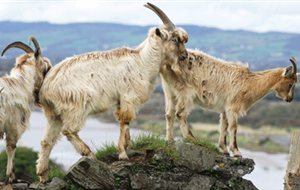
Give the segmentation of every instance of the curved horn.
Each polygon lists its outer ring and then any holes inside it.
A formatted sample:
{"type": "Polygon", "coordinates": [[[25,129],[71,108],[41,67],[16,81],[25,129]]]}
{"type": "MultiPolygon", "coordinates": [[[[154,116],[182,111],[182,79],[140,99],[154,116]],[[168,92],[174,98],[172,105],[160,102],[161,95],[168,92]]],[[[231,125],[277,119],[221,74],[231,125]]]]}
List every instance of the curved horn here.
{"type": "Polygon", "coordinates": [[[175,26],[167,16],[161,9],[154,5],[148,2],[148,3],[144,5],[146,7],[150,9],[156,13],[160,18],[164,24],[167,28],[167,30],[171,31],[175,29],[175,26]]]}
{"type": "Polygon", "coordinates": [[[296,75],[297,73],[297,68],[296,61],[295,57],[291,57],[290,60],[293,65],[293,70],[294,68],[293,73],[294,74],[296,75]]]}
{"type": "Polygon", "coordinates": [[[34,51],[27,45],[22,42],[18,41],[16,42],[14,42],[6,46],[4,50],[2,51],[1,56],[3,56],[6,51],[11,48],[18,48],[23,50],[27,53],[33,53],[34,51]]]}
{"type": "Polygon", "coordinates": [[[41,50],[39,45],[35,37],[31,36],[29,38],[29,42],[33,42],[34,45],[36,50],[35,51],[34,53],[36,58],[39,56],[41,56],[41,50]]]}

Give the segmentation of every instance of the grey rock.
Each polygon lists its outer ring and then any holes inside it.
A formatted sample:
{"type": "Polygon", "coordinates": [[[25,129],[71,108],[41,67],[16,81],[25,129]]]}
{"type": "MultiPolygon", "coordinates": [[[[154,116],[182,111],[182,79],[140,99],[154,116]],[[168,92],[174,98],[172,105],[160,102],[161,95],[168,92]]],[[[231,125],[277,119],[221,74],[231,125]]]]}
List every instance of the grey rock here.
{"type": "Polygon", "coordinates": [[[66,183],[65,181],[57,177],[54,177],[50,183],[47,187],[46,189],[56,190],[60,190],[65,188],[67,184],[66,183]]]}
{"type": "Polygon", "coordinates": [[[112,173],[107,164],[104,163],[98,160],[93,159],[86,157],[82,157],[79,161],[72,166],[67,173],[66,178],[85,189],[103,189],[101,190],[110,189],[108,190],[114,189],[114,177],[112,173]]]}
{"type": "Polygon", "coordinates": [[[54,177],[50,183],[44,184],[42,185],[38,183],[32,184],[29,186],[29,189],[44,190],[61,190],[66,188],[67,184],[64,180],[57,177],[54,177]]]}
{"type": "Polygon", "coordinates": [[[148,174],[141,172],[139,172],[130,176],[131,186],[132,189],[137,190],[162,190],[160,189],[169,190],[179,190],[183,189],[186,184],[186,182],[178,181],[173,181],[165,180],[159,177],[151,176],[148,174]]]}
{"type": "Polygon", "coordinates": [[[28,190],[29,188],[28,184],[26,183],[17,183],[12,185],[13,190],[28,190]]]}
{"type": "Polygon", "coordinates": [[[258,190],[251,181],[238,177],[236,178],[232,178],[228,181],[229,189],[234,190],[242,190],[240,189],[247,190],[258,190]]]}
{"type": "Polygon", "coordinates": [[[179,155],[179,160],[176,161],[176,165],[180,166],[184,166],[194,171],[200,172],[211,169],[215,165],[215,161],[217,157],[217,153],[207,150],[207,148],[192,144],[180,142],[176,144],[176,149],[179,155]]]}
{"type": "Polygon", "coordinates": [[[113,174],[116,175],[117,175],[121,177],[126,177],[128,176],[130,172],[129,168],[133,165],[133,163],[125,161],[115,161],[117,162],[113,162],[110,166],[110,168],[113,174]]]}
{"type": "Polygon", "coordinates": [[[196,175],[192,177],[190,181],[184,189],[185,190],[210,190],[213,185],[214,184],[216,180],[210,177],[202,175],[196,175]]]}
{"type": "Polygon", "coordinates": [[[213,170],[220,174],[224,176],[224,175],[230,177],[232,176],[237,177],[241,177],[252,172],[254,169],[255,162],[251,159],[243,158],[238,158],[222,156],[218,156],[216,160],[216,162],[213,168],[213,170]]]}

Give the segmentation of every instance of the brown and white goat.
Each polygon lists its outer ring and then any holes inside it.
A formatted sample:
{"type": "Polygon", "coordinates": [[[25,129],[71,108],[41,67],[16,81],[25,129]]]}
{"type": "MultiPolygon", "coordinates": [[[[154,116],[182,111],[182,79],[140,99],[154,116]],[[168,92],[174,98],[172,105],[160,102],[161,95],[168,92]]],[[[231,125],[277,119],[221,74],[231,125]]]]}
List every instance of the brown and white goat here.
{"type": "Polygon", "coordinates": [[[248,110],[251,106],[270,92],[275,91],[278,97],[282,98],[285,102],[291,102],[293,99],[295,85],[297,81],[297,72],[296,61],[294,58],[290,59],[292,66],[285,68],[277,68],[265,71],[253,72],[248,69],[248,67],[239,63],[226,62],[208,55],[200,51],[192,50],[188,50],[189,59],[179,62],[177,65],[165,63],[161,68],[161,75],[163,87],[165,95],[166,107],[166,137],[168,141],[173,141],[173,126],[175,114],[180,122],[180,127],[184,138],[194,138],[189,128],[187,120],[189,112],[191,111],[193,105],[198,105],[202,108],[220,113],[220,133],[218,145],[224,154],[229,154],[226,145],[226,135],[228,126],[230,133],[230,143],[229,147],[234,156],[241,156],[240,152],[237,145],[236,135],[237,131],[237,120],[240,115],[245,115],[248,110]]]}
{"type": "Polygon", "coordinates": [[[103,112],[108,109],[115,106],[116,110],[115,114],[120,124],[120,135],[118,147],[120,159],[128,159],[126,149],[130,141],[129,126],[130,122],[134,119],[137,107],[142,104],[148,99],[152,92],[155,84],[155,80],[159,74],[160,66],[162,62],[167,61],[171,63],[176,63],[187,58],[187,52],[185,47],[188,37],[187,33],[181,28],[176,28],[166,15],[159,8],[149,3],[144,6],[154,11],[160,17],[164,24],[162,28],[154,28],[150,29],[148,36],[143,43],[134,49],[126,48],[120,48],[108,51],[86,53],[68,58],[53,67],[46,77],[40,92],[40,99],[42,107],[48,122],[47,128],[41,143],[41,149],[37,163],[37,173],[40,177],[41,184],[46,181],[48,177],[47,172],[50,153],[61,133],[72,143],[74,147],[81,155],[86,156],[94,157],[94,155],[88,146],[83,142],[78,133],[83,126],[88,115],[103,112]]]}
{"type": "Polygon", "coordinates": [[[0,78],[0,86],[2,90],[0,97],[0,139],[3,139],[5,134],[6,144],[6,150],[8,159],[7,164],[7,182],[11,183],[15,177],[13,171],[13,163],[16,145],[21,136],[28,127],[29,125],[30,109],[30,105],[34,102],[38,103],[37,95],[46,74],[51,67],[50,61],[46,58],[42,58],[40,47],[34,36],[29,39],[34,43],[36,50],[34,51],[28,46],[21,42],[15,42],[10,44],[3,50],[1,55],[3,56],[6,51],[11,48],[18,48],[24,50],[26,54],[19,56],[16,60],[15,67],[11,70],[10,75],[4,76],[0,78]]]}

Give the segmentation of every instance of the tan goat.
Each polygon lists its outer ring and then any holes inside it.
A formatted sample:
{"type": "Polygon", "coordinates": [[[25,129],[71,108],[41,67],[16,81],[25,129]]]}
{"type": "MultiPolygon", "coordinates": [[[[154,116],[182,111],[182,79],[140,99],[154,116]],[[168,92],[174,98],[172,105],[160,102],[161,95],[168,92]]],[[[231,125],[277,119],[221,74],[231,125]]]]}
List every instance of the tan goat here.
{"type": "Polygon", "coordinates": [[[297,81],[297,72],[296,61],[293,57],[290,61],[293,65],[286,68],[277,68],[265,71],[253,72],[248,69],[248,67],[238,63],[226,62],[208,55],[200,51],[192,50],[188,50],[189,58],[184,61],[180,61],[177,65],[165,63],[161,68],[161,76],[165,95],[166,107],[166,137],[168,141],[173,141],[173,126],[175,113],[180,122],[180,127],[184,138],[194,138],[189,128],[187,120],[189,112],[194,104],[198,105],[202,108],[220,113],[220,129],[219,146],[224,154],[229,154],[226,145],[226,135],[228,126],[230,133],[230,148],[234,156],[241,156],[240,152],[238,148],[236,139],[237,127],[237,120],[240,115],[245,115],[247,111],[251,106],[270,92],[275,91],[278,97],[282,98],[285,102],[291,102],[293,99],[295,85],[297,81]]]}
{"type": "Polygon", "coordinates": [[[13,171],[13,160],[14,158],[16,145],[21,136],[28,127],[29,126],[30,106],[33,102],[38,103],[37,95],[42,84],[44,77],[51,67],[50,61],[46,58],[42,57],[40,48],[35,38],[31,37],[30,40],[34,43],[36,50],[34,51],[28,46],[21,42],[15,42],[10,44],[3,50],[1,55],[3,56],[6,51],[11,48],[18,48],[24,50],[27,54],[17,57],[15,67],[11,70],[10,75],[4,76],[0,78],[0,86],[2,90],[0,97],[0,139],[4,138],[5,134],[6,144],[6,150],[8,159],[7,164],[7,182],[11,184],[15,177],[13,171]]]}
{"type": "Polygon", "coordinates": [[[148,2],[145,6],[153,11],[160,17],[164,24],[162,28],[154,28],[150,29],[148,36],[142,44],[135,49],[125,48],[120,48],[108,51],[87,53],[66,59],[54,66],[46,77],[40,92],[40,98],[42,107],[47,119],[48,123],[46,131],[41,143],[41,149],[37,165],[37,173],[40,177],[40,182],[44,183],[48,177],[47,172],[50,152],[62,132],[82,156],[94,156],[91,150],[81,139],[78,135],[79,130],[83,127],[87,117],[92,114],[103,112],[112,107],[116,107],[116,116],[120,125],[120,135],[118,147],[120,159],[128,159],[126,152],[130,139],[129,129],[128,126],[135,116],[136,108],[147,100],[151,94],[155,84],[155,80],[159,74],[159,70],[162,62],[176,63],[187,58],[187,52],[184,45],[187,41],[188,35],[183,29],[177,28],[161,10],[148,2]]]}

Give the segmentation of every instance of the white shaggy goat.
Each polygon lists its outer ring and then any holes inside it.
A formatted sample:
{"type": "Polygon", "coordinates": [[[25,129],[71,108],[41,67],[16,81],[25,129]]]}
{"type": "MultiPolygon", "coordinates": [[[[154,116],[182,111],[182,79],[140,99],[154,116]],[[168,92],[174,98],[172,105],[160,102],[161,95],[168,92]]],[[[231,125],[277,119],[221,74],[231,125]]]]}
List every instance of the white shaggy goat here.
{"type": "Polygon", "coordinates": [[[11,48],[19,48],[25,51],[26,53],[16,59],[15,67],[11,70],[10,75],[4,76],[0,78],[0,86],[2,90],[0,97],[0,139],[3,139],[5,134],[6,144],[6,150],[8,159],[7,164],[7,182],[10,183],[14,180],[13,165],[13,161],[17,142],[29,125],[30,109],[30,105],[34,102],[38,103],[37,95],[46,74],[51,67],[50,61],[46,58],[42,57],[40,48],[35,38],[31,37],[30,40],[34,43],[36,50],[34,51],[28,46],[21,42],[15,42],[8,45],[3,51],[1,55],[3,56],[6,51],[11,48]]]}
{"type": "Polygon", "coordinates": [[[168,141],[173,141],[173,126],[175,114],[180,122],[180,127],[184,138],[194,138],[189,128],[187,120],[190,111],[193,105],[198,105],[202,108],[220,113],[220,127],[219,146],[224,154],[229,154],[226,145],[226,135],[228,126],[230,133],[230,143],[229,147],[234,156],[241,156],[236,142],[237,124],[238,116],[245,115],[248,109],[256,102],[270,92],[275,91],[277,96],[290,103],[293,98],[295,85],[297,81],[297,72],[296,61],[293,57],[290,61],[293,65],[286,68],[277,68],[269,70],[256,72],[252,72],[244,65],[237,63],[227,62],[210,56],[202,52],[193,50],[188,50],[189,58],[184,61],[179,62],[175,67],[174,63],[171,67],[167,62],[161,68],[161,76],[165,95],[166,107],[166,137],[168,141]]]}
{"type": "Polygon", "coordinates": [[[78,133],[85,123],[87,116],[96,113],[102,112],[114,106],[116,107],[115,115],[119,122],[120,126],[120,135],[118,147],[120,159],[127,159],[126,149],[130,140],[128,125],[134,118],[137,107],[145,102],[151,94],[162,62],[167,61],[171,63],[186,59],[187,53],[184,45],[187,41],[188,35],[183,29],[177,28],[160,9],[149,3],[144,6],[154,11],[160,17],[164,24],[162,28],[154,28],[150,29],[148,36],[144,42],[135,49],[125,48],[120,48],[108,51],[87,53],[69,58],[64,60],[52,68],[46,77],[40,92],[40,99],[42,107],[48,122],[47,128],[41,143],[41,149],[37,163],[37,173],[40,177],[41,184],[46,181],[48,177],[47,172],[50,152],[62,132],[81,155],[93,157],[94,155],[90,149],[81,139],[78,135],[78,133]]]}

